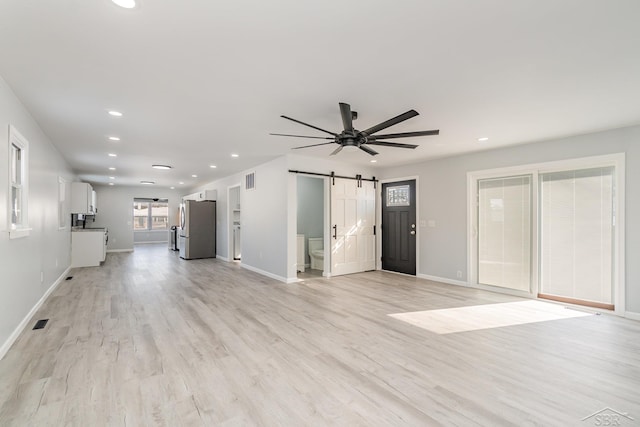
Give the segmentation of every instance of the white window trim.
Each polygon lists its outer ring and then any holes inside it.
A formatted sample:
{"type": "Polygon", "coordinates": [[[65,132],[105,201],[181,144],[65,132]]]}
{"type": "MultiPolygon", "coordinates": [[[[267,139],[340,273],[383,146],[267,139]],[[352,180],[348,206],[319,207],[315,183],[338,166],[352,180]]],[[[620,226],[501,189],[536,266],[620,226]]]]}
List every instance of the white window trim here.
{"type": "Polygon", "coordinates": [[[613,154],[556,161],[477,171],[467,172],[467,265],[469,276],[467,285],[471,287],[532,298],[537,298],[539,283],[539,255],[538,240],[539,210],[537,206],[539,187],[539,174],[575,169],[582,169],[613,166],[616,170],[613,177],[615,188],[615,225],[613,249],[615,253],[613,267],[613,280],[615,315],[624,316],[626,307],[625,257],[625,153],[613,154]],[[477,181],[482,179],[531,174],[532,178],[532,200],[536,202],[536,207],[532,211],[532,229],[531,292],[525,292],[478,284],[477,247],[477,217],[476,213],[477,181]]]}
{"type": "Polygon", "coordinates": [[[12,185],[11,181],[12,165],[11,146],[16,145],[22,152],[21,182],[22,188],[22,202],[21,206],[22,210],[22,223],[15,228],[11,221],[12,206],[8,203],[7,222],[7,227],[9,231],[9,235],[10,239],[22,238],[28,236],[32,230],[29,226],[28,201],[29,199],[29,144],[26,138],[21,135],[14,126],[9,125],[8,152],[8,174],[8,197],[11,198],[11,193],[12,185]]]}

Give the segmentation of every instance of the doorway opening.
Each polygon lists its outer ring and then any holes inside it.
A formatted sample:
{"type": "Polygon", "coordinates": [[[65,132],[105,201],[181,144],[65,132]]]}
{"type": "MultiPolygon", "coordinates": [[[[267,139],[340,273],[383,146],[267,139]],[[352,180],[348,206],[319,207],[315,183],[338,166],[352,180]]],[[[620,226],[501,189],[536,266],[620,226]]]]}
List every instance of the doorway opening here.
{"type": "Polygon", "coordinates": [[[325,202],[325,179],[300,175],[297,177],[297,218],[296,261],[298,277],[322,276],[325,269],[325,257],[326,259],[324,224],[325,202]]]}
{"type": "Polygon", "coordinates": [[[241,230],[241,211],[240,184],[228,188],[228,240],[228,247],[229,261],[241,262],[242,249],[241,230]]]}

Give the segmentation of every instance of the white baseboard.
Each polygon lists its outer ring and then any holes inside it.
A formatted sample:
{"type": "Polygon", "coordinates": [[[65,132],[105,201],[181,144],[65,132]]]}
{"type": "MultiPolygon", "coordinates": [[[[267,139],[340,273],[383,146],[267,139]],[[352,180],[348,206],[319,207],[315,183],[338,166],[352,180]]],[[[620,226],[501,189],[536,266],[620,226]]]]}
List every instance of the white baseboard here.
{"type": "MultiPolygon", "coordinates": [[[[242,262],[241,267],[257,273],[276,280],[286,283],[292,283],[287,278],[280,276],[274,274],[260,269],[243,263],[242,262]]],[[[297,277],[296,279],[293,281],[297,281],[297,277]]]]}
{"type": "Polygon", "coordinates": [[[229,258],[228,257],[224,257],[216,254],[216,258],[226,262],[229,262],[229,258]]]}
{"type": "Polygon", "coordinates": [[[628,318],[633,320],[640,321],[640,313],[626,311],[624,315],[624,317],[628,318]]]}
{"type": "Polygon", "coordinates": [[[470,287],[470,286],[467,282],[458,280],[451,279],[440,277],[423,274],[417,274],[417,277],[428,280],[443,283],[455,285],[459,286],[470,287]]]}
{"type": "Polygon", "coordinates": [[[113,249],[105,251],[108,253],[121,253],[128,252],[132,252],[135,250],[132,248],[130,249],[113,249]]]}
{"type": "Polygon", "coordinates": [[[71,269],[69,266],[47,290],[40,299],[18,325],[13,332],[0,348],[0,359],[1,361],[11,347],[29,323],[31,319],[43,304],[48,297],[67,276],[71,269]]]}
{"type": "Polygon", "coordinates": [[[473,284],[463,281],[452,279],[440,277],[421,274],[418,274],[417,277],[433,281],[460,286],[473,289],[477,289],[492,292],[509,295],[525,298],[535,298],[535,295],[528,292],[505,288],[503,288],[478,284],[473,284]]]}
{"type": "Polygon", "coordinates": [[[153,244],[160,244],[160,243],[164,244],[168,246],[169,241],[143,241],[139,242],[134,242],[134,245],[138,245],[153,244]]]}

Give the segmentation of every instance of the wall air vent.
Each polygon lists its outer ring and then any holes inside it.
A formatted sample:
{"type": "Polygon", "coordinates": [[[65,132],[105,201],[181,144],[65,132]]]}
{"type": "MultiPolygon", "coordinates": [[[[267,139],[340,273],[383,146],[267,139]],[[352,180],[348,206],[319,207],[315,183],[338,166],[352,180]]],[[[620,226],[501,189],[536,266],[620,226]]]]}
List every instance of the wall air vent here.
{"type": "Polygon", "coordinates": [[[248,173],[250,174],[245,175],[245,188],[246,190],[250,190],[255,189],[255,172],[248,173]]]}

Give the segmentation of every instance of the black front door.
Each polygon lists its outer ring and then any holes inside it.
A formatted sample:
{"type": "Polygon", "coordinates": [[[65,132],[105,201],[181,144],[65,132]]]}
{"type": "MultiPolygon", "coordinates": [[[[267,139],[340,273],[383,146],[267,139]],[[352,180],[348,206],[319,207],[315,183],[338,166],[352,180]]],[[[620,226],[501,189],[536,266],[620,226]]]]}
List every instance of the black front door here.
{"type": "Polygon", "coordinates": [[[416,225],[415,188],[415,179],[397,182],[382,184],[382,269],[412,275],[416,275],[416,237],[417,229],[416,225]]]}

